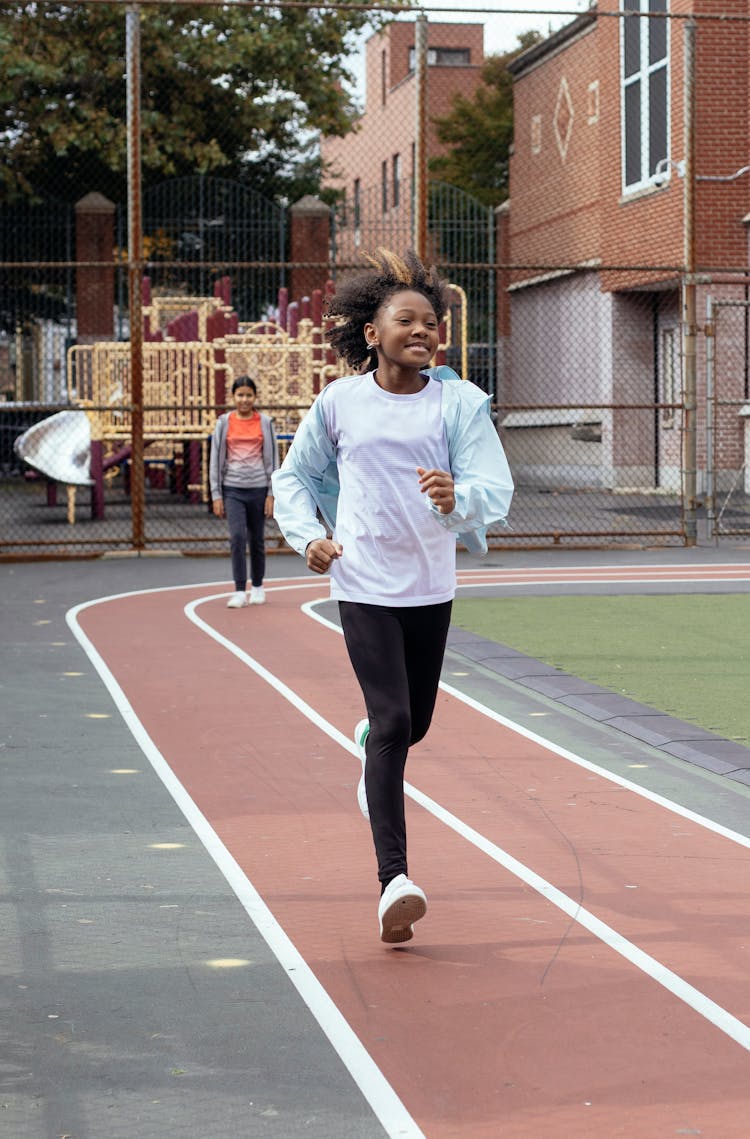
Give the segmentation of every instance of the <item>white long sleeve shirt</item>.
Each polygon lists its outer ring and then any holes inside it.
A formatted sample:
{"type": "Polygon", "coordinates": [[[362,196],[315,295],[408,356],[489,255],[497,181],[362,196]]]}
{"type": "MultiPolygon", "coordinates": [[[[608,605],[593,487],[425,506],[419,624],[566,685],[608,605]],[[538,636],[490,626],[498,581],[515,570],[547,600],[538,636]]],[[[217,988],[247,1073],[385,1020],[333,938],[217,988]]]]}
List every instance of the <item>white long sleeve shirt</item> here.
{"type": "Polygon", "coordinates": [[[488,396],[472,383],[461,381],[452,370],[442,366],[426,373],[430,381],[417,396],[395,396],[380,389],[370,373],[336,380],[319,395],[299,428],[281,469],[273,474],[276,519],[289,544],[303,556],[308,544],[332,532],[344,548],[343,563],[349,546],[365,541],[358,557],[364,572],[359,585],[346,578],[340,587],[373,604],[427,604],[425,596],[448,599],[455,585],[455,542],[457,535],[474,555],[486,552],[485,527],[492,522],[504,523],[514,488],[503,449],[490,416],[488,396]],[[455,509],[442,515],[420,491],[415,467],[449,469],[454,479],[455,509]],[[406,554],[421,568],[411,575],[411,585],[399,574],[389,573],[385,554],[399,538],[407,544],[406,554]],[[379,466],[390,473],[414,471],[414,485],[399,478],[398,491],[371,482],[379,466]],[[350,465],[358,447],[370,457],[357,459],[359,469],[350,485],[350,465]],[[369,559],[383,563],[377,593],[369,559]],[[428,571],[437,548],[436,576],[428,571]],[[447,585],[448,557],[453,581],[447,585]],[[432,547],[433,539],[447,544],[432,547]]]}

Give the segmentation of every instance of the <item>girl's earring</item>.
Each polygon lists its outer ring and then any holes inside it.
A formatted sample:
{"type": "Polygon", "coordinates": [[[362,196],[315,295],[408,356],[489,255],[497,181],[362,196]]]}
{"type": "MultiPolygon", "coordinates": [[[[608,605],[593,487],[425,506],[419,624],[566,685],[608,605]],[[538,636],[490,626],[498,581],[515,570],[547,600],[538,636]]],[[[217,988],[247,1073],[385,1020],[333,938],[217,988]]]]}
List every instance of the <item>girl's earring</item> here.
{"type": "Polygon", "coordinates": [[[371,343],[366,341],[366,347],[369,353],[374,353],[377,348],[377,344],[374,342],[371,343]]]}

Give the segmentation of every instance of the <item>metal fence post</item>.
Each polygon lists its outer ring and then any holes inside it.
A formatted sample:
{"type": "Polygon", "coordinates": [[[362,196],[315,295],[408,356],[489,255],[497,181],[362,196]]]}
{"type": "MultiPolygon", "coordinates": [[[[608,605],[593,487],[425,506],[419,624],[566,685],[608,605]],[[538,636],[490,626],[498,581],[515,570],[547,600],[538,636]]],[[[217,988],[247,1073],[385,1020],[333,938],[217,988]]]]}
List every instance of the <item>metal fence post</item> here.
{"type": "Polygon", "coordinates": [[[143,430],[143,352],[142,285],[143,264],[142,257],[141,176],[141,113],[140,98],[141,76],[140,9],[139,3],[130,3],[126,12],[127,157],[128,179],[128,271],[130,346],[130,372],[132,413],[131,440],[131,483],[132,543],[137,551],[145,547],[144,519],[145,497],[144,447],[143,430]]]}
{"type": "Polygon", "coordinates": [[[427,66],[428,32],[427,15],[420,11],[415,22],[415,139],[414,178],[414,247],[418,257],[424,259],[427,255],[428,210],[427,203],[428,188],[427,183],[427,66]]]}
{"type": "Polygon", "coordinates": [[[708,537],[715,540],[717,536],[715,532],[714,424],[715,359],[714,310],[713,297],[709,295],[706,300],[706,325],[705,329],[706,345],[706,491],[705,495],[708,537]]]}
{"type": "Polygon", "coordinates": [[[696,352],[697,316],[696,306],[694,189],[695,185],[694,151],[695,133],[695,21],[688,20],[684,29],[684,120],[685,142],[684,207],[684,257],[685,265],[682,292],[683,321],[684,401],[683,487],[685,542],[686,546],[695,546],[697,541],[696,499],[697,491],[697,385],[696,352]]]}

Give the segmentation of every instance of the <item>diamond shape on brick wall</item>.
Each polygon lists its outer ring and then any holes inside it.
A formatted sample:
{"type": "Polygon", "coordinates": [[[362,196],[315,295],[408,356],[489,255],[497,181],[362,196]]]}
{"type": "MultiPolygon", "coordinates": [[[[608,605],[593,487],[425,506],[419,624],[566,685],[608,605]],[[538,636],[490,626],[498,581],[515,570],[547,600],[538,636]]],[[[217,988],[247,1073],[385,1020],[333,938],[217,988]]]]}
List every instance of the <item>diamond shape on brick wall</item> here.
{"type": "Polygon", "coordinates": [[[553,124],[557,145],[562,159],[565,160],[573,126],[574,111],[566,78],[563,76],[560,83],[553,120],[553,124]]]}

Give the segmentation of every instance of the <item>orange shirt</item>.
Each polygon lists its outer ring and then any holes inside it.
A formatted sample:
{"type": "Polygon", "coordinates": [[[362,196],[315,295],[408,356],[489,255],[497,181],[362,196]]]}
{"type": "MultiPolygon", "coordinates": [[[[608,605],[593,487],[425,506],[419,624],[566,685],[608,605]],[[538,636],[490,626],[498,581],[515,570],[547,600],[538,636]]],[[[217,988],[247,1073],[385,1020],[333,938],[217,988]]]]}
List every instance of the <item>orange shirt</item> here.
{"type": "Polygon", "coordinates": [[[255,413],[250,419],[241,419],[234,412],[229,415],[227,435],[227,455],[225,481],[228,485],[241,486],[266,485],[266,477],[263,462],[263,433],[260,415],[255,413]]]}

